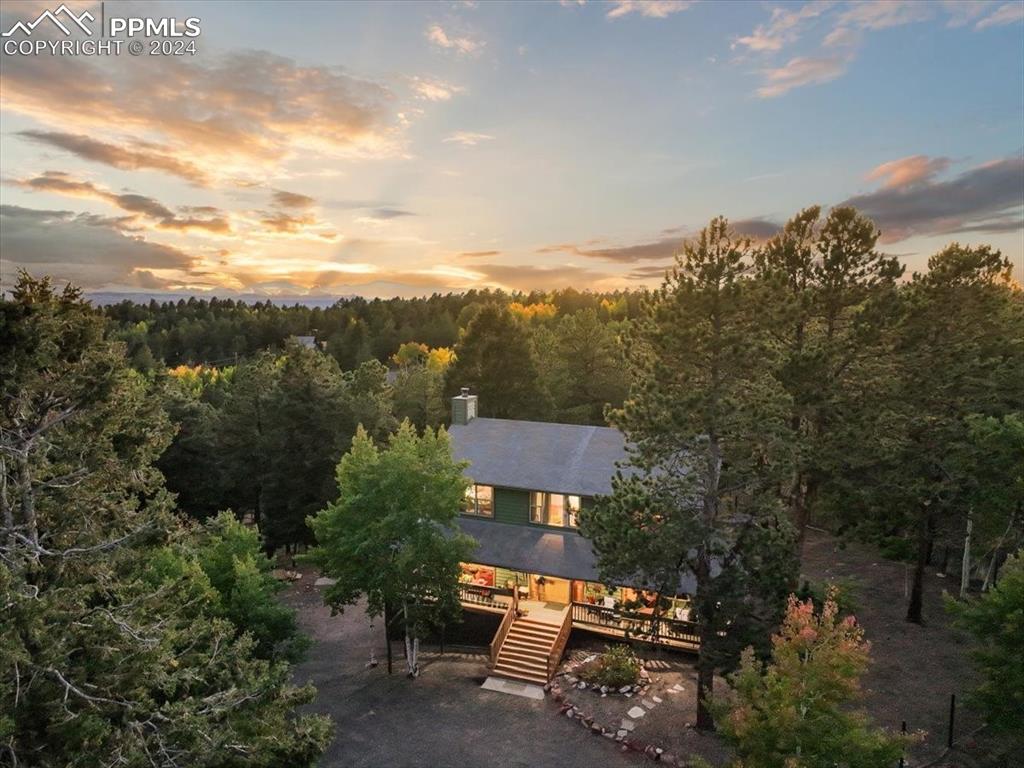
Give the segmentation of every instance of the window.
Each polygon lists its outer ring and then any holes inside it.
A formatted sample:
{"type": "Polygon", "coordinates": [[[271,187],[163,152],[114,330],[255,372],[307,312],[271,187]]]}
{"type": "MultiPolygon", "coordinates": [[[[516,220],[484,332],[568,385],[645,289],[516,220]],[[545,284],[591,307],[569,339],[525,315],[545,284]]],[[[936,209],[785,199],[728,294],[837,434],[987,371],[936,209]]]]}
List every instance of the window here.
{"type": "Polygon", "coordinates": [[[581,500],[580,496],[538,492],[531,492],[530,522],[546,525],[562,527],[577,527],[581,500]]]}
{"type": "Polygon", "coordinates": [[[467,514],[485,517],[493,517],[493,487],[484,485],[471,485],[466,490],[465,495],[466,497],[464,511],[467,514]]]}

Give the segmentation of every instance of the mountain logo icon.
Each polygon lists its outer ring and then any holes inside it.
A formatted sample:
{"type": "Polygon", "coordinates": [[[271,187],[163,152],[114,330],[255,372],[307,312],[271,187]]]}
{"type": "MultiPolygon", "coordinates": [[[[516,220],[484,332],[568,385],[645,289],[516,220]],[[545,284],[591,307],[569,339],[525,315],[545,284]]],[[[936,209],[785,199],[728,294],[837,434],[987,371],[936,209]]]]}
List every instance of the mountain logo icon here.
{"type": "Polygon", "coordinates": [[[16,22],[8,31],[2,33],[2,37],[10,37],[20,30],[25,36],[31,36],[36,27],[44,21],[48,20],[63,32],[65,36],[70,36],[72,32],[68,25],[62,22],[60,17],[63,17],[76,25],[89,36],[93,34],[91,29],[86,25],[85,21],[94,22],[95,18],[89,11],[85,11],[78,15],[71,11],[64,3],[53,11],[46,9],[33,21],[27,23],[20,21],[16,22]]]}

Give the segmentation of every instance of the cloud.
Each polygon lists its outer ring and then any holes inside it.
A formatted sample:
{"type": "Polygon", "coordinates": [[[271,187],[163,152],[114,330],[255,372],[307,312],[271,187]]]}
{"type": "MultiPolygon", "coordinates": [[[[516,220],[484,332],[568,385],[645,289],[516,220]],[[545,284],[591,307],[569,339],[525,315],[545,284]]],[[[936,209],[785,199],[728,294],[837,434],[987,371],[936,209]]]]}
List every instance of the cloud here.
{"type": "Polygon", "coordinates": [[[632,269],[627,275],[627,279],[640,281],[656,279],[664,279],[666,272],[672,269],[675,262],[659,265],[643,266],[639,266],[632,269]]]}
{"type": "Polygon", "coordinates": [[[442,48],[453,52],[459,55],[472,55],[477,54],[485,47],[485,42],[481,40],[475,40],[467,36],[449,35],[441,25],[436,23],[430,25],[425,32],[427,39],[434,44],[442,48]]]}
{"type": "Polygon", "coordinates": [[[893,188],[907,186],[922,181],[927,180],[949,167],[950,159],[943,157],[930,158],[924,155],[915,155],[883,163],[875,168],[866,176],[867,180],[873,181],[882,180],[884,188],[893,188]]]}
{"type": "Polygon", "coordinates": [[[378,220],[390,220],[402,217],[415,216],[414,212],[392,208],[378,208],[373,210],[369,213],[369,217],[378,220]]]}
{"type": "MultiPolygon", "coordinates": [[[[699,231],[685,226],[665,228],[661,233],[665,236],[656,240],[630,245],[596,248],[583,246],[572,243],[559,243],[537,249],[536,253],[566,253],[587,258],[595,258],[625,264],[633,264],[645,261],[666,261],[672,259],[681,252],[684,241],[689,237],[697,235],[699,231]]],[[[749,218],[730,221],[730,227],[735,234],[757,240],[764,240],[776,234],[780,229],[779,225],[764,218],[749,218]]]]}
{"type": "Polygon", "coordinates": [[[672,14],[686,10],[695,3],[691,0],[614,0],[612,8],[606,13],[606,17],[610,19],[618,18],[633,13],[639,13],[642,17],[655,18],[665,18],[672,14]]]}
{"type": "Polygon", "coordinates": [[[504,265],[487,264],[473,266],[474,271],[479,273],[483,280],[509,289],[527,291],[539,289],[548,290],[567,287],[585,288],[594,287],[597,283],[614,277],[609,274],[569,265],[546,267],[540,267],[525,265],[504,265]]]}
{"type": "Polygon", "coordinates": [[[624,246],[600,248],[585,248],[575,244],[557,244],[543,247],[537,250],[538,253],[547,253],[562,252],[584,257],[601,259],[621,263],[632,263],[649,260],[662,260],[673,257],[680,249],[683,239],[679,237],[668,237],[654,241],[624,246]]]}
{"type": "Polygon", "coordinates": [[[730,225],[734,232],[742,236],[748,237],[754,240],[765,240],[777,234],[781,228],[779,224],[763,218],[757,217],[730,221],[730,225]]]}
{"type": "Polygon", "coordinates": [[[935,181],[930,175],[903,186],[886,185],[874,192],[852,197],[843,204],[853,206],[875,221],[882,231],[882,242],[896,242],[915,235],[934,235],[961,232],[1007,232],[1021,230],[1021,210],[1024,206],[1024,155],[996,160],[968,170],[948,181],[935,181]]]}
{"type": "Polygon", "coordinates": [[[290,59],[262,51],[244,51],[216,57],[211,54],[194,58],[140,59],[125,67],[122,62],[80,57],[75,63],[75,77],[67,77],[65,60],[51,56],[6,57],[0,79],[3,108],[59,127],[64,137],[44,133],[33,138],[99,158],[148,168],[161,163],[164,170],[189,176],[188,164],[217,169],[220,175],[250,176],[255,168],[263,171],[301,151],[340,157],[382,157],[399,153],[404,122],[394,108],[395,97],[386,87],[348,74],[336,66],[303,66],[290,59]],[[106,141],[84,142],[67,139],[99,131],[114,131],[148,143],[123,153],[112,153],[106,141]]]}
{"type": "Polygon", "coordinates": [[[770,22],[764,25],[758,25],[750,35],[737,38],[732,45],[733,50],[739,45],[756,52],[775,52],[798,39],[802,28],[807,21],[818,17],[831,6],[830,2],[819,0],[794,9],[787,7],[773,7],[770,22]]]}
{"type": "Polygon", "coordinates": [[[125,234],[97,217],[74,213],[70,211],[32,209],[9,205],[0,205],[0,244],[5,264],[39,273],[46,273],[73,281],[86,288],[100,287],[114,282],[137,284],[134,275],[140,270],[164,269],[190,270],[194,263],[194,258],[178,249],[125,234]]]}
{"type": "Polygon", "coordinates": [[[465,131],[458,131],[442,139],[446,143],[458,143],[467,146],[474,146],[483,141],[493,140],[495,137],[488,134],[465,131]]]}
{"type": "Polygon", "coordinates": [[[846,70],[848,59],[839,57],[794,57],[781,67],[762,70],[766,83],[755,91],[760,98],[773,98],[782,95],[795,88],[807,85],[825,83],[840,77],[846,70]]]}
{"type": "Polygon", "coordinates": [[[209,206],[188,208],[187,212],[194,215],[180,217],[172,210],[152,197],[131,193],[114,193],[91,182],[78,180],[63,172],[48,171],[37,177],[11,182],[21,188],[73,197],[101,200],[133,215],[122,220],[126,224],[138,224],[138,216],[153,220],[157,229],[176,231],[204,231],[216,234],[227,234],[231,232],[231,226],[226,216],[218,209],[209,206]]]}
{"type": "Polygon", "coordinates": [[[123,170],[158,170],[178,177],[198,186],[206,186],[209,182],[208,175],[193,163],[175,157],[164,148],[143,144],[130,148],[100,141],[84,135],[51,131],[25,130],[16,134],[33,141],[65,150],[83,159],[108,165],[123,170]]]}
{"type": "Polygon", "coordinates": [[[413,91],[419,99],[435,102],[449,101],[454,95],[463,92],[464,88],[433,78],[412,77],[410,81],[413,91]]]}
{"type": "Polygon", "coordinates": [[[272,204],[276,206],[284,208],[301,209],[312,207],[315,203],[314,198],[303,194],[295,193],[282,190],[273,190],[272,195],[272,204]]]}
{"type": "Polygon", "coordinates": [[[492,257],[500,255],[501,251],[495,250],[484,250],[480,251],[465,251],[458,254],[463,257],[475,258],[486,257],[492,257]]]}
{"type": "Polygon", "coordinates": [[[874,0],[863,0],[849,4],[849,8],[839,16],[838,26],[850,26],[865,29],[877,30],[900,26],[925,20],[931,17],[932,11],[931,4],[917,0],[888,0],[881,2],[874,0]]]}
{"type": "Polygon", "coordinates": [[[977,22],[975,28],[979,30],[996,26],[1000,26],[1012,24],[1024,21],[1024,4],[1017,2],[1012,2],[1001,6],[989,16],[977,22]]]}

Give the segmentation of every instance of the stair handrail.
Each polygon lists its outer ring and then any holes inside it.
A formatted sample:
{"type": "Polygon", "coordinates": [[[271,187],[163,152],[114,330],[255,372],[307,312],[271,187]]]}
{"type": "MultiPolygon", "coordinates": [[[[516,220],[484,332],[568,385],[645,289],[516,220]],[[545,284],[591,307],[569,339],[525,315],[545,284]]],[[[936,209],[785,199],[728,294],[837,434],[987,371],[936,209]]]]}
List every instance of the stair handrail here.
{"type": "Polygon", "coordinates": [[[563,654],[571,631],[572,623],[572,614],[571,605],[565,609],[563,616],[562,623],[549,655],[547,665],[547,678],[549,682],[553,677],[563,654]]]}
{"type": "Polygon", "coordinates": [[[513,598],[507,605],[505,612],[496,634],[492,640],[490,646],[490,664],[492,668],[495,665],[500,648],[504,642],[517,614],[518,608],[518,597],[513,590],[513,598]]]}

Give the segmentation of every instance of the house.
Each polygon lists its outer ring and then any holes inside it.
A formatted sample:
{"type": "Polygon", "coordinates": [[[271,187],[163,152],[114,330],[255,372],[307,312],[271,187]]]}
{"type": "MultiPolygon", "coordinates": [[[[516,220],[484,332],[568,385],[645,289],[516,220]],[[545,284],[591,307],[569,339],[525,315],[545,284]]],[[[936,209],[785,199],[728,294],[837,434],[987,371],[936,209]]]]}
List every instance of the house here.
{"type": "Polygon", "coordinates": [[[308,349],[322,349],[322,346],[318,343],[315,335],[297,335],[290,338],[298,344],[308,349]]]}
{"type": "Polygon", "coordinates": [[[628,459],[624,436],[614,428],[477,417],[478,398],[465,388],[452,401],[452,418],[449,432],[455,458],[470,463],[466,471],[471,482],[458,526],[478,542],[472,562],[463,563],[459,596],[465,610],[501,615],[503,619],[490,649],[494,674],[537,683],[549,681],[573,628],[616,638],[634,638],[691,651],[697,647],[696,627],[690,622],[687,595],[694,587],[684,579],[677,595],[658,595],[642,590],[600,583],[593,545],[577,529],[579,511],[594,503],[594,498],[611,492],[611,481],[619,463],[628,459]]]}

